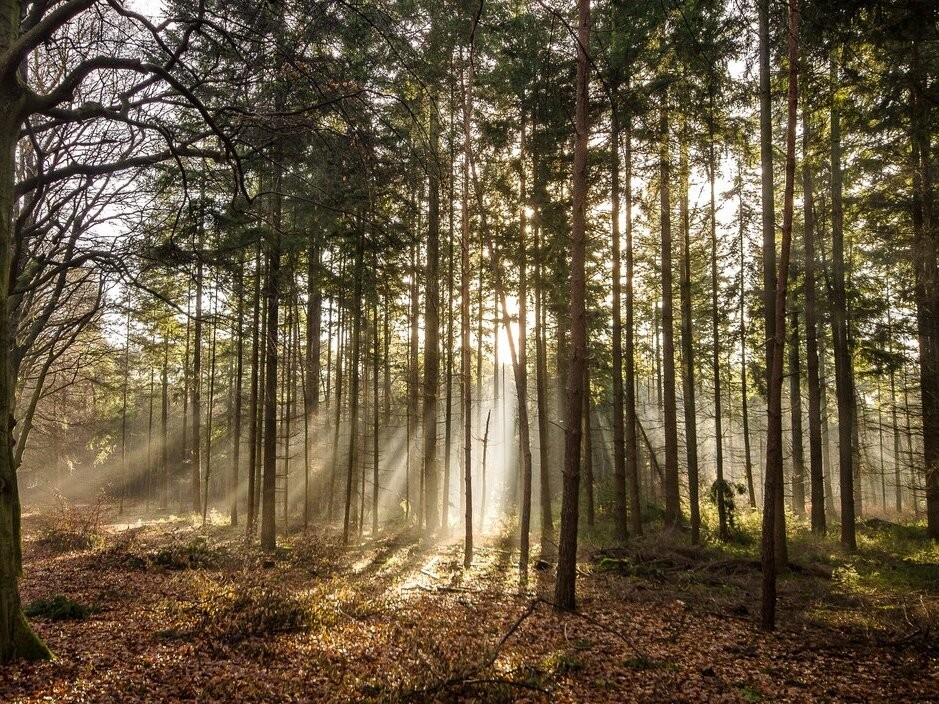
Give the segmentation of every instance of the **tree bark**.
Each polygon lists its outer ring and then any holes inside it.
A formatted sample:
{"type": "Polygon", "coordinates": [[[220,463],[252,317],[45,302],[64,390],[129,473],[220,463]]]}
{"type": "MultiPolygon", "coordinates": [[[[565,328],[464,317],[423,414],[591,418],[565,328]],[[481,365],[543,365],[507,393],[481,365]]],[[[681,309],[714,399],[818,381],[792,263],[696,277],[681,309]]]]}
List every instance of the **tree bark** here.
{"type": "Polygon", "coordinates": [[[663,96],[660,109],[659,130],[660,148],[659,163],[660,217],[660,239],[662,347],[662,404],[664,420],[665,449],[664,490],[666,527],[677,527],[682,519],[680,502],[675,357],[672,257],[671,208],[670,188],[671,172],[667,96],[663,96]]]}
{"type": "Polygon", "coordinates": [[[621,300],[622,296],[621,268],[620,215],[620,171],[619,86],[615,83],[611,88],[613,104],[610,144],[611,158],[612,300],[612,342],[613,450],[614,471],[613,498],[614,537],[622,546],[628,539],[626,457],[624,418],[624,401],[621,300]]]}
{"type": "Polygon", "coordinates": [[[680,198],[681,240],[680,287],[681,367],[687,467],[689,490],[689,505],[691,536],[691,543],[696,546],[700,541],[699,469],[698,465],[694,363],[694,346],[692,336],[691,256],[690,249],[691,244],[688,182],[689,176],[687,130],[683,123],[680,152],[680,198]]]}
{"type": "Polygon", "coordinates": [[[785,325],[787,285],[793,227],[796,129],[798,100],[799,15],[798,0],[790,0],[788,35],[788,84],[784,207],[780,257],[775,289],[775,311],[771,374],[768,389],[768,415],[764,501],[762,524],[762,552],[761,556],[762,580],[761,623],[763,630],[772,631],[776,626],[776,580],[778,561],[776,532],[780,521],[778,496],[783,493],[782,478],[783,451],[782,444],[782,407],[783,363],[785,352],[785,325]]]}
{"type": "Polygon", "coordinates": [[[590,0],[578,0],[578,18],[574,164],[572,184],[573,213],[570,252],[570,304],[569,308],[570,342],[565,411],[565,445],[559,554],[555,590],[555,607],[562,610],[573,610],[576,606],[575,590],[579,509],[578,505],[579,493],[583,402],[586,367],[586,289],[585,260],[587,239],[586,226],[588,134],[588,75],[590,40],[590,0]]]}
{"type": "Polygon", "coordinates": [[[813,166],[810,153],[813,132],[808,108],[804,106],[802,119],[803,129],[803,173],[802,177],[804,213],[804,256],[805,260],[804,309],[806,336],[806,354],[808,406],[809,452],[809,469],[811,492],[811,523],[813,532],[823,536],[826,532],[825,497],[823,467],[821,421],[821,399],[822,395],[818,345],[815,238],[815,222],[813,166]]]}
{"type": "Polygon", "coordinates": [[[841,143],[840,110],[837,93],[839,74],[837,48],[831,54],[830,74],[832,95],[830,107],[831,135],[832,243],[832,331],[838,417],[840,501],[841,505],[841,543],[849,552],[857,549],[855,529],[855,462],[854,431],[856,415],[853,369],[848,337],[846,286],[846,265],[844,255],[843,196],[843,179],[841,161],[841,143]]]}
{"type": "Polygon", "coordinates": [[[439,128],[436,100],[432,99],[430,103],[430,140],[428,221],[425,272],[424,367],[423,392],[423,432],[424,512],[426,533],[433,534],[437,531],[439,522],[438,501],[437,413],[440,360],[439,353],[439,245],[440,215],[439,128]]]}

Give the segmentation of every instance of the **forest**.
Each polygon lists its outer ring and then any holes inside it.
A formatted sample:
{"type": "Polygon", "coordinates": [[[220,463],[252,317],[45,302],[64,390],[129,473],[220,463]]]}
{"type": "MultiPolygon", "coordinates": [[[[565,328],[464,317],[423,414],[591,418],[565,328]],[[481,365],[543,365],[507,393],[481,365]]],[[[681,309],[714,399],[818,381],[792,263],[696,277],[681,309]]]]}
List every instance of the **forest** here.
{"type": "Polygon", "coordinates": [[[0,0],[0,418],[0,702],[939,702],[939,5],[923,0],[0,0]]]}

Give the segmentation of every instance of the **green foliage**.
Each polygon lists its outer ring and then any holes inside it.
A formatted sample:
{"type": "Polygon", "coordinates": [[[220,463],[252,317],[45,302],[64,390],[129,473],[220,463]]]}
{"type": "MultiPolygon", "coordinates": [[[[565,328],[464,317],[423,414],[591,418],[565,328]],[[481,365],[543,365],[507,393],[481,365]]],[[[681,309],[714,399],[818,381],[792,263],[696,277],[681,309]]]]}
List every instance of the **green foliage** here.
{"type": "Polygon", "coordinates": [[[560,676],[580,671],[584,669],[584,665],[572,654],[566,651],[559,650],[551,653],[545,660],[543,664],[544,670],[556,676],[560,676]]]}
{"type": "Polygon", "coordinates": [[[743,496],[746,492],[746,487],[742,484],[738,483],[734,484],[726,480],[720,481],[716,480],[712,483],[709,494],[711,502],[719,508],[723,505],[728,528],[732,531],[736,530],[737,512],[737,508],[734,496],[743,496]]]}
{"type": "Polygon", "coordinates": [[[53,621],[68,620],[82,620],[88,617],[93,611],[91,607],[72,600],[63,595],[59,594],[49,599],[40,599],[32,601],[24,610],[25,615],[31,618],[39,618],[53,621]]]}

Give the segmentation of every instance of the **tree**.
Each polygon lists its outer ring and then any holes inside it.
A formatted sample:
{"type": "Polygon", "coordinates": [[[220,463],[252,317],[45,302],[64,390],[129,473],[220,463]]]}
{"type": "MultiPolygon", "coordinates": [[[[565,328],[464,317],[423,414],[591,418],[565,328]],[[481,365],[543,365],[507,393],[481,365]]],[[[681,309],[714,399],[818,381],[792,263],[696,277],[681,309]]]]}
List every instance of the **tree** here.
{"type": "Polygon", "coordinates": [[[577,63],[574,166],[572,190],[573,200],[572,237],[570,251],[570,348],[565,410],[565,445],[560,536],[555,598],[556,607],[563,610],[574,610],[576,603],[575,590],[582,423],[586,373],[586,292],[585,259],[587,241],[586,224],[588,134],[588,72],[590,44],[590,0],[578,0],[577,63]]]}

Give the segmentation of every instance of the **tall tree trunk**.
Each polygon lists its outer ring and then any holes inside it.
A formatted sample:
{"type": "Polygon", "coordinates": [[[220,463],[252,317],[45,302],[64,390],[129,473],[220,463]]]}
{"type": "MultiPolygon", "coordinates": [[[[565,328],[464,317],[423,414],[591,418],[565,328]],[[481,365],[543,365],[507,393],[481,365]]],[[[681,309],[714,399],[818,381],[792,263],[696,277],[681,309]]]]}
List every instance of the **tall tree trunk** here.
{"type": "Polygon", "coordinates": [[[322,305],[322,292],[319,283],[320,250],[312,234],[307,255],[307,293],[305,367],[304,406],[304,476],[305,484],[304,507],[304,526],[308,527],[311,513],[309,483],[312,469],[310,465],[312,456],[310,424],[318,416],[319,408],[321,361],[322,305]]]}
{"type": "MultiPolygon", "coordinates": [[[[759,0],[759,44],[761,164],[761,187],[763,254],[764,314],[766,336],[765,355],[767,389],[770,385],[772,367],[776,320],[774,313],[777,297],[775,288],[777,284],[775,226],[776,228],[773,172],[772,97],[771,93],[769,16],[770,0],[759,0]]],[[[778,490],[774,495],[777,505],[774,515],[775,522],[775,557],[778,570],[786,570],[787,561],[783,476],[776,479],[778,490]]]]}
{"type": "Polygon", "coordinates": [[[803,171],[802,175],[804,214],[804,256],[805,260],[804,305],[806,336],[806,357],[808,400],[809,469],[811,492],[811,523],[813,532],[823,536],[826,532],[825,495],[823,469],[821,421],[821,383],[818,346],[815,237],[814,187],[813,166],[810,152],[813,131],[807,98],[804,98],[802,123],[803,127],[803,171]]]}
{"type": "Polygon", "coordinates": [[[659,129],[660,149],[659,162],[660,217],[661,241],[660,257],[661,275],[662,365],[662,379],[665,446],[664,490],[665,504],[665,523],[667,527],[677,527],[681,521],[678,461],[678,444],[674,328],[674,318],[672,260],[671,205],[670,191],[671,173],[667,96],[663,96],[660,110],[659,129]]]}
{"type": "Polygon", "coordinates": [[[243,325],[244,309],[244,263],[242,255],[236,274],[234,294],[237,299],[233,335],[236,341],[235,360],[235,387],[233,391],[232,426],[232,462],[230,520],[232,526],[238,526],[238,505],[240,490],[240,480],[243,386],[244,331],[243,325]]]}
{"type": "Polygon", "coordinates": [[[540,224],[536,227],[535,240],[536,282],[535,299],[536,387],[539,438],[539,471],[540,491],[541,545],[542,555],[548,555],[553,550],[552,537],[554,531],[551,501],[550,473],[550,444],[551,440],[548,413],[548,379],[545,323],[546,311],[544,289],[541,241],[541,229],[540,224]]]}
{"type": "Polygon", "coordinates": [[[912,45],[911,70],[911,133],[913,168],[913,252],[918,341],[922,418],[923,450],[927,528],[931,538],[939,541],[939,321],[939,271],[937,267],[937,252],[939,245],[934,211],[935,197],[933,192],[931,131],[935,124],[930,118],[931,105],[925,94],[927,86],[927,72],[920,55],[920,42],[918,38],[912,45]]]}
{"type": "Polygon", "coordinates": [[[793,307],[790,313],[791,323],[791,335],[789,341],[790,414],[791,418],[792,446],[792,490],[791,499],[793,512],[797,516],[805,516],[805,469],[803,438],[801,390],[801,368],[798,308],[793,307]]]}
{"type": "MultiPolygon", "coordinates": [[[[346,484],[346,492],[343,525],[343,544],[348,544],[351,532],[357,525],[356,518],[353,514],[356,475],[355,471],[358,463],[358,450],[360,438],[358,436],[359,394],[359,385],[360,375],[359,371],[362,329],[362,318],[361,309],[364,268],[364,254],[365,238],[364,225],[360,222],[360,231],[357,236],[356,252],[354,267],[354,288],[351,312],[353,318],[352,331],[352,350],[349,371],[350,382],[349,391],[349,423],[350,429],[346,484]]],[[[361,522],[362,516],[357,519],[361,522]]]]}
{"type": "Polygon", "coordinates": [[[252,328],[252,354],[250,379],[248,445],[249,455],[247,473],[247,520],[246,531],[249,536],[256,534],[257,514],[255,510],[255,501],[257,468],[259,463],[258,442],[260,435],[260,426],[258,420],[259,403],[261,394],[259,381],[261,362],[260,352],[263,339],[260,316],[262,303],[261,294],[262,265],[261,242],[257,246],[252,307],[253,311],[252,328]]]}
{"type": "MultiPolygon", "coordinates": [[[[21,511],[14,456],[14,399],[15,381],[12,374],[12,350],[15,334],[10,296],[13,253],[15,149],[21,126],[24,93],[19,76],[15,75],[0,84],[0,90],[5,108],[0,119],[0,416],[3,420],[0,424],[0,663],[7,663],[17,658],[32,660],[50,659],[53,655],[31,629],[22,611],[17,582],[22,574],[22,560],[20,519],[21,511]]],[[[3,20],[0,24],[0,50],[7,49],[18,36],[21,4],[7,2],[3,10],[3,20]]]]}
{"type": "Polygon", "coordinates": [[[625,210],[625,241],[626,275],[625,284],[626,312],[624,390],[624,430],[625,464],[629,502],[630,531],[637,537],[643,534],[641,507],[639,471],[639,445],[637,433],[638,418],[637,413],[635,359],[635,310],[634,277],[633,216],[633,179],[632,115],[626,121],[624,138],[625,154],[625,179],[624,188],[625,210]]]}
{"type": "MultiPolygon", "coordinates": [[[[376,290],[372,311],[373,323],[372,333],[373,341],[373,358],[372,391],[373,407],[372,460],[373,464],[372,483],[372,534],[373,538],[378,535],[379,490],[380,468],[380,428],[379,381],[381,352],[378,325],[379,314],[378,309],[378,294],[376,290]]],[[[373,254],[373,270],[377,275],[377,254],[373,254]]]]}
{"type": "Polygon", "coordinates": [[[614,83],[611,87],[613,105],[610,143],[611,159],[611,190],[612,300],[612,341],[613,449],[614,472],[613,493],[613,512],[615,540],[624,545],[628,537],[626,460],[624,411],[621,293],[622,289],[621,276],[620,208],[620,164],[619,85],[614,83]]]}
{"type": "Polygon", "coordinates": [[[583,398],[583,426],[582,455],[584,500],[586,511],[586,525],[592,528],[595,524],[594,470],[593,459],[593,434],[592,430],[590,380],[590,366],[588,360],[586,365],[583,398]]]}
{"type": "Polygon", "coordinates": [[[428,534],[437,532],[439,522],[438,501],[437,413],[440,359],[439,352],[439,280],[440,176],[438,159],[439,145],[439,122],[435,98],[430,100],[430,140],[428,226],[426,248],[425,291],[423,407],[423,470],[425,527],[428,534]]]}
{"type": "Polygon", "coordinates": [[[212,332],[210,350],[209,391],[206,424],[206,455],[204,477],[204,486],[202,502],[202,524],[206,524],[209,499],[209,482],[211,474],[212,446],[214,400],[216,373],[217,325],[217,283],[213,290],[212,303],[212,332]]]}
{"type": "Polygon", "coordinates": [[[738,183],[739,213],[739,257],[740,273],[739,280],[740,290],[739,313],[740,358],[742,432],[744,448],[744,466],[749,505],[751,509],[756,507],[756,501],[753,474],[749,419],[749,393],[747,377],[747,331],[745,309],[746,280],[744,223],[743,212],[743,185],[741,177],[738,183]]]}
{"type": "MultiPolygon", "coordinates": [[[[470,337],[470,232],[469,207],[470,156],[472,151],[471,138],[475,41],[475,33],[478,20],[478,14],[469,41],[469,53],[461,74],[463,113],[464,154],[462,169],[461,236],[461,266],[460,277],[461,299],[461,387],[463,436],[464,518],[464,567],[469,568],[472,562],[473,550],[472,456],[472,351],[470,337]]],[[[481,4],[478,13],[482,12],[481,4]]]]}
{"type": "MultiPolygon", "coordinates": [[[[407,409],[408,431],[408,457],[406,487],[408,511],[409,518],[412,510],[411,503],[413,493],[411,483],[415,467],[421,468],[422,464],[414,459],[418,455],[420,419],[421,395],[419,365],[419,350],[420,346],[419,329],[420,300],[418,271],[420,263],[420,254],[417,244],[413,244],[411,250],[411,277],[410,294],[408,382],[408,405],[407,409]]],[[[418,491],[416,503],[418,510],[418,527],[422,525],[423,517],[422,505],[424,496],[418,491]]],[[[423,475],[419,473],[419,481],[423,481],[423,475]]],[[[353,374],[356,367],[352,367],[353,374]]]]}
{"type": "Polygon", "coordinates": [[[691,265],[690,242],[691,244],[688,182],[689,176],[687,130],[683,123],[681,131],[680,162],[680,194],[679,201],[681,225],[680,303],[681,349],[681,369],[689,494],[689,508],[692,545],[697,545],[700,541],[699,469],[698,465],[694,363],[694,348],[692,336],[691,265]]]}
{"type": "MultiPolygon", "coordinates": [[[[198,516],[202,511],[201,488],[201,435],[202,413],[201,393],[202,373],[202,343],[203,329],[202,300],[204,288],[203,262],[201,249],[203,244],[201,233],[198,243],[196,278],[195,311],[193,341],[193,361],[191,435],[192,439],[190,460],[192,512],[198,516]]],[[[203,216],[200,216],[199,228],[201,232],[203,216]]]]}
{"type": "Polygon", "coordinates": [[[722,499],[725,485],[724,468],[724,442],[722,408],[722,386],[720,362],[719,294],[716,201],[717,160],[715,146],[714,124],[715,114],[713,85],[709,93],[708,173],[709,191],[708,216],[710,236],[711,338],[711,368],[714,390],[715,471],[718,492],[718,536],[721,541],[728,540],[727,507],[722,499]]]}
{"type": "MultiPolygon", "coordinates": [[[[522,263],[519,269],[520,276],[519,325],[520,344],[518,350],[511,329],[511,322],[500,260],[490,231],[481,182],[478,177],[471,140],[467,151],[472,181],[480,216],[481,233],[489,251],[496,302],[501,302],[502,322],[506,329],[518,403],[519,441],[523,471],[523,490],[525,494],[522,504],[522,513],[520,523],[520,555],[519,568],[521,585],[527,584],[528,570],[530,522],[530,506],[532,464],[528,410],[527,379],[527,363],[524,340],[526,330],[523,318],[527,313],[524,298],[527,294],[525,265],[527,228],[524,212],[521,217],[519,246],[522,263]]],[[[523,118],[521,147],[522,165],[521,191],[525,192],[524,162],[525,147],[523,118]]],[[[499,398],[498,387],[498,361],[494,357],[494,401],[499,398]]],[[[498,340],[499,311],[496,306],[494,340],[498,340]]],[[[507,422],[505,406],[503,399],[503,423],[507,422]]]]}
{"type": "Polygon", "coordinates": [[[169,341],[164,335],[163,342],[163,360],[161,372],[160,448],[159,497],[159,506],[161,511],[168,510],[168,474],[169,468],[168,455],[169,433],[168,423],[169,405],[169,389],[168,378],[169,356],[169,341]]]}
{"type": "Polygon", "coordinates": [[[453,364],[454,318],[453,304],[454,288],[454,215],[455,205],[454,184],[452,176],[452,168],[454,161],[453,146],[454,132],[453,128],[454,116],[452,89],[451,87],[450,110],[450,128],[448,174],[448,216],[446,313],[447,317],[446,338],[446,368],[445,372],[446,384],[444,444],[444,481],[442,493],[442,502],[441,525],[445,535],[450,533],[450,509],[453,420],[453,364]]]}
{"type": "Polygon", "coordinates": [[[570,303],[569,310],[570,342],[565,411],[565,445],[559,553],[555,593],[555,607],[564,610],[572,610],[576,607],[575,586],[576,574],[582,422],[584,388],[586,368],[586,286],[585,263],[587,239],[586,227],[588,132],[588,74],[590,43],[590,0],[578,0],[578,17],[574,164],[572,184],[572,236],[570,250],[570,303]]]}
{"type": "Polygon", "coordinates": [[[855,551],[857,547],[855,531],[855,450],[853,438],[856,415],[853,369],[848,336],[846,285],[846,267],[844,255],[843,192],[843,179],[841,161],[841,142],[840,109],[837,96],[839,76],[838,59],[838,49],[833,49],[830,66],[831,94],[830,116],[831,126],[832,249],[832,327],[838,418],[840,495],[841,499],[841,543],[848,551],[855,551]]]}
{"type": "MultiPolygon", "coordinates": [[[[130,373],[129,362],[130,316],[130,300],[128,295],[126,303],[125,336],[123,354],[123,370],[121,424],[121,483],[119,509],[119,515],[123,513],[128,484],[127,449],[127,419],[128,389],[130,373]]],[[[198,478],[196,478],[195,491],[198,498],[198,478]]]]}
{"type": "Polygon", "coordinates": [[[782,405],[783,361],[785,353],[785,323],[787,286],[793,225],[796,127],[798,102],[798,73],[800,13],[797,0],[790,0],[788,31],[788,83],[784,207],[780,257],[775,290],[775,313],[771,371],[768,398],[766,460],[761,554],[762,582],[761,626],[768,631],[775,629],[776,599],[776,579],[779,556],[777,552],[777,527],[780,521],[778,496],[783,493],[782,476],[783,453],[782,442],[782,405]]]}
{"type": "Polygon", "coordinates": [[[261,529],[260,542],[263,550],[272,551],[276,548],[276,530],[275,505],[277,454],[277,405],[279,308],[283,175],[282,159],[275,157],[271,209],[271,225],[269,232],[267,267],[264,289],[264,298],[266,307],[265,336],[265,369],[263,403],[263,462],[261,488],[261,529]]]}

